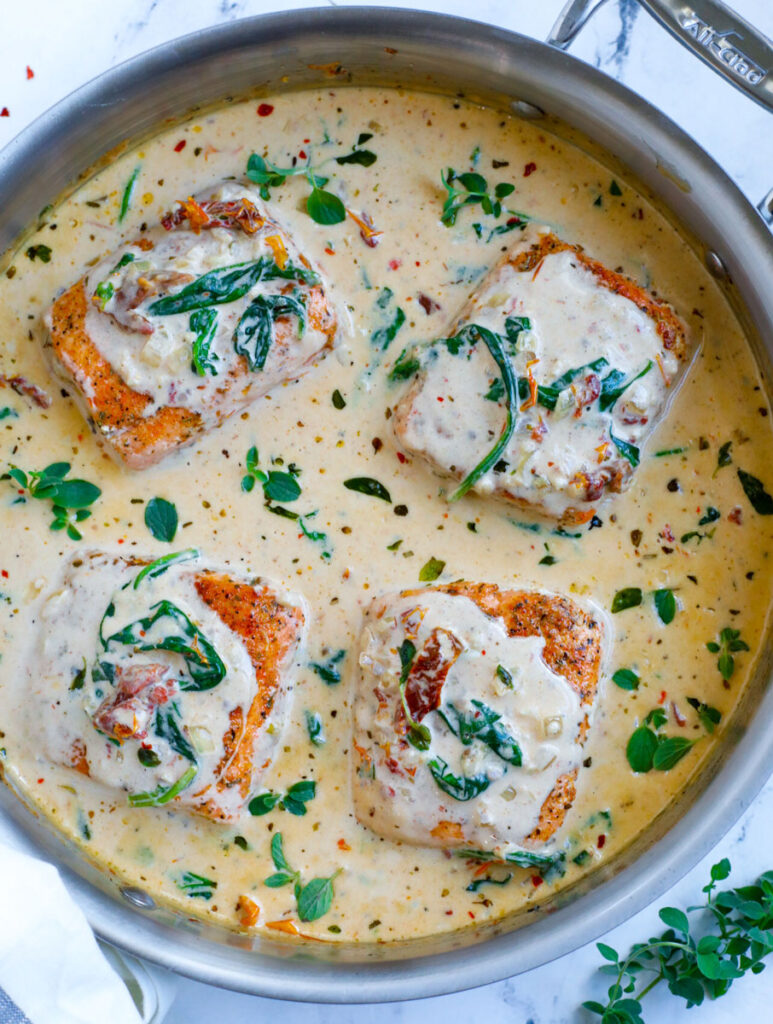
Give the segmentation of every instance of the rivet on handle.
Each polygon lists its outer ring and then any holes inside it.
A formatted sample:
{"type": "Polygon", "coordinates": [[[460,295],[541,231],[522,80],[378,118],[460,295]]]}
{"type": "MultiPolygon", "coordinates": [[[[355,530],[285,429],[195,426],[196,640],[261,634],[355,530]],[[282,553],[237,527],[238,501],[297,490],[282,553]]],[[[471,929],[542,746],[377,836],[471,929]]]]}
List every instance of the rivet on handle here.
{"type": "Polygon", "coordinates": [[[123,897],[129,904],[139,909],[148,910],[155,909],[156,905],[154,900],[151,896],[140,889],[132,886],[127,886],[120,890],[123,897]]]}
{"type": "Polygon", "coordinates": [[[525,119],[534,120],[544,116],[544,110],[535,105],[523,100],[517,100],[512,102],[512,108],[517,115],[525,119]]]}
{"type": "Polygon", "coordinates": [[[728,276],[728,272],[724,262],[720,256],[714,250],[708,250],[705,255],[705,265],[711,275],[718,280],[725,280],[728,276]]]}

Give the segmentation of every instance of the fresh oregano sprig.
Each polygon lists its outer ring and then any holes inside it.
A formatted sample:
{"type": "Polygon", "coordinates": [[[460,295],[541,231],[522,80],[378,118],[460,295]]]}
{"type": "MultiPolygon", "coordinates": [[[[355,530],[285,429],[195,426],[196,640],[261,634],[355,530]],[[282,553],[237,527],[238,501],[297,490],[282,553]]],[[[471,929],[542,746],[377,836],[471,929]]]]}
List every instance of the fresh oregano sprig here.
{"type": "Polygon", "coordinates": [[[270,790],[257,795],[250,800],[247,808],[252,816],[261,816],[271,812],[276,806],[296,816],[304,816],[307,812],[306,803],[314,798],[316,794],[316,782],[312,780],[302,780],[290,786],[284,794],[270,790]]]}
{"type": "Polygon", "coordinates": [[[718,641],[710,641],[705,644],[710,653],[719,654],[717,666],[723,679],[727,681],[731,678],[735,670],[735,660],[732,654],[749,650],[748,644],[740,638],[740,630],[725,626],[720,632],[718,641]]]}
{"type": "Polygon", "coordinates": [[[487,179],[477,172],[464,172],[459,174],[450,166],[445,172],[441,172],[441,180],[447,193],[441,216],[441,223],[448,227],[454,225],[459,212],[464,206],[479,205],[484,213],[498,218],[502,212],[501,200],[514,192],[515,186],[509,183],[501,182],[490,193],[487,179]]]}
{"type": "Polygon", "coordinates": [[[277,832],[271,840],[271,856],[276,872],[264,880],[264,884],[271,888],[277,888],[292,883],[299,917],[302,922],[310,922],[318,919],[329,911],[334,893],[333,882],[341,872],[341,867],[327,878],[315,878],[304,885],[301,879],[301,873],[292,869],[284,854],[282,834],[277,832]]]}
{"type": "Polygon", "coordinates": [[[249,180],[260,186],[261,197],[265,200],[270,200],[270,189],[282,186],[288,177],[305,175],[312,190],[306,200],[306,211],[315,222],[324,225],[331,225],[343,222],[346,218],[346,208],[340,198],[324,188],[329,179],[319,176],[317,172],[326,164],[333,160],[340,165],[353,164],[370,167],[378,157],[370,150],[360,147],[372,137],[372,133],[360,133],[356,145],[352,147],[352,151],[340,157],[330,157],[314,166],[310,158],[303,164],[288,168],[281,168],[256,153],[251,154],[247,164],[246,175],[249,180]]]}
{"type": "MultiPolygon", "coordinates": [[[[50,529],[54,531],[66,530],[68,537],[73,540],[81,540],[82,535],[75,525],[92,516],[89,507],[101,496],[101,489],[87,481],[76,479],[66,479],[71,467],[68,462],[58,462],[49,465],[41,471],[26,472],[11,463],[8,471],[0,479],[6,480],[11,479],[23,489],[30,498],[51,501],[53,517],[50,529]]],[[[27,499],[22,496],[16,500],[22,502],[27,499]]]]}
{"type": "Polygon", "coordinates": [[[614,979],[608,991],[606,1005],[596,1001],[584,1001],[583,1007],[601,1018],[602,1024],[643,1024],[642,998],[663,980],[672,994],[685,1000],[687,1008],[701,1004],[705,998],[715,999],[725,994],[734,981],[747,973],[758,974],[766,967],[763,961],[773,950],[773,870],[762,874],[754,885],[716,891],[718,882],[725,880],[732,870],[729,860],[725,858],[712,867],[710,882],[702,889],[707,901],[684,911],[671,907],[662,908],[658,915],[668,930],[644,943],[636,943],[624,959],[609,945],[598,943],[597,948],[607,962],[600,970],[614,979]],[[708,920],[708,928],[696,927],[696,923],[708,920]]]}
{"type": "Polygon", "coordinates": [[[257,447],[253,446],[247,452],[245,463],[246,473],[241,482],[242,491],[251,492],[254,488],[256,483],[260,483],[263,488],[264,496],[267,501],[290,502],[294,501],[301,495],[302,490],[296,479],[301,472],[293,463],[289,467],[289,472],[282,470],[271,470],[267,472],[259,468],[259,453],[257,447]]]}

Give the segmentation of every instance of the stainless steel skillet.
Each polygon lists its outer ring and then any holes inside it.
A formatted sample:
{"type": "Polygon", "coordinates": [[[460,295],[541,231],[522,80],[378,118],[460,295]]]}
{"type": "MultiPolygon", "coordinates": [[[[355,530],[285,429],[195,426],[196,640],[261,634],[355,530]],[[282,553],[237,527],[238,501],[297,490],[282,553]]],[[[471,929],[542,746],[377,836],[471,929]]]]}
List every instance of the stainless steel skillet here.
{"type": "MultiPolygon", "coordinates": [[[[69,190],[115,146],[139,144],[168,119],[182,119],[201,108],[255,93],[331,85],[321,66],[339,63],[344,70],[335,83],[398,85],[466,96],[531,118],[591,149],[596,144],[621,161],[693,237],[696,250],[723,284],[747,326],[764,371],[773,359],[773,242],[764,221],[720,168],[670,120],[624,87],[552,47],[496,28],[443,16],[373,7],[293,12],[250,19],[197,33],[140,56],[83,87],[33,124],[0,155],[0,252],[11,246],[35,220],[43,202],[69,190]]],[[[175,917],[138,890],[121,890],[0,786],[0,833],[55,858],[97,932],[121,947],[203,981],[271,996],[300,1000],[359,1002],[428,996],[490,982],[526,970],[576,948],[624,920],[660,894],[708,852],[751,801],[773,769],[773,701],[770,648],[712,759],[686,791],[620,856],[540,908],[489,927],[398,945],[367,947],[290,946],[262,938],[248,938],[175,917]]]]}

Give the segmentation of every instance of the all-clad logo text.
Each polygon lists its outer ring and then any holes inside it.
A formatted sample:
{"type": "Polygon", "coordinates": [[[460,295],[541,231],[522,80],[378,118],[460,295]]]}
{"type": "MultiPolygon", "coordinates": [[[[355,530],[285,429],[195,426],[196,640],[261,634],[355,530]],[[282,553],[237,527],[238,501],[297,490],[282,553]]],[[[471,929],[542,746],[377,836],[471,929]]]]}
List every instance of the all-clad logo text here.
{"type": "Polygon", "coordinates": [[[680,22],[684,30],[695,38],[697,42],[711,52],[737,76],[752,85],[758,85],[766,78],[767,71],[756,64],[733,42],[734,37],[741,39],[737,32],[729,31],[721,33],[688,10],[680,14],[680,22]]]}

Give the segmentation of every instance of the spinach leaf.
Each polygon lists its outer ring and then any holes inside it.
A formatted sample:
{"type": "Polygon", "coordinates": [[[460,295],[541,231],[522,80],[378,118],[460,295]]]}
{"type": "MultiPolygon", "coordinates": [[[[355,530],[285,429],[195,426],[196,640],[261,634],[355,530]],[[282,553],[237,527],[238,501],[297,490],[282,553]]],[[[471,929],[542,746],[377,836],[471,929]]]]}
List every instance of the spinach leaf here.
{"type": "Polygon", "coordinates": [[[197,762],[196,754],[193,748],[181,727],[179,705],[173,701],[168,704],[157,708],[152,727],[154,733],[161,739],[165,740],[169,746],[174,752],[193,763],[197,762]]]}
{"type": "Polygon", "coordinates": [[[318,747],[324,745],[326,741],[321,716],[317,713],[306,710],[304,713],[305,722],[310,741],[313,745],[318,747]]]}
{"type": "Polygon", "coordinates": [[[217,882],[195,873],[186,870],[175,883],[187,896],[194,898],[198,897],[207,900],[211,899],[215,888],[217,888],[217,882]]]}
{"type": "Polygon", "coordinates": [[[720,469],[732,463],[732,458],[731,451],[733,443],[732,441],[727,441],[720,446],[718,453],[717,464],[711,477],[715,477],[720,469]]]}
{"type": "Polygon", "coordinates": [[[162,806],[170,801],[191,785],[197,773],[197,768],[196,764],[191,764],[177,781],[170,786],[159,785],[152,791],[130,794],[128,798],[129,805],[137,807],[150,806],[162,806]]]}
{"type": "Polygon", "coordinates": [[[737,474],[747,498],[756,512],[761,515],[773,515],[773,497],[766,491],[764,486],[759,479],[739,468],[737,474]]]}
{"type": "Polygon", "coordinates": [[[599,399],[600,410],[604,411],[611,409],[624,392],[634,383],[650,371],[654,363],[650,359],[644,368],[636,375],[626,381],[625,376],[621,371],[614,369],[601,381],[601,391],[599,399]]]}
{"type": "Polygon", "coordinates": [[[197,559],[200,555],[198,548],[190,548],[163,556],[151,562],[142,568],[133,582],[133,589],[137,589],[140,583],[146,578],[155,578],[161,575],[168,570],[171,566],[185,561],[197,559]]]}
{"type": "Polygon", "coordinates": [[[344,481],[344,485],[347,489],[373,497],[378,498],[388,503],[391,503],[391,496],[388,490],[378,481],[369,477],[354,477],[344,481]]]}
{"type": "Polygon", "coordinates": [[[147,503],[144,516],[145,524],[155,539],[161,541],[171,543],[174,539],[178,524],[178,514],[174,504],[160,497],[154,497],[147,503]]]}
{"type": "Polygon", "coordinates": [[[549,385],[538,387],[538,403],[553,411],[560,393],[571,386],[575,379],[585,370],[590,370],[597,373],[608,366],[608,361],[602,356],[588,363],[568,370],[549,385]]]}
{"type": "Polygon", "coordinates": [[[141,165],[137,165],[132,172],[125,187],[122,197],[118,218],[118,223],[122,223],[126,216],[130,207],[134,189],[141,169],[141,165]]]}
{"type": "Polygon", "coordinates": [[[390,372],[388,378],[391,383],[406,380],[418,373],[421,367],[421,363],[413,350],[404,349],[399,355],[390,372]]]}
{"type": "Polygon", "coordinates": [[[340,649],[327,660],[327,662],[321,663],[310,662],[309,667],[328,685],[334,685],[341,682],[341,678],[340,670],[338,667],[339,662],[346,656],[346,649],[340,649]]]}
{"type": "Polygon", "coordinates": [[[408,678],[417,652],[415,644],[410,639],[404,639],[398,650],[401,666],[401,670],[399,682],[399,692],[403,711],[407,724],[406,737],[409,743],[421,752],[429,749],[431,742],[431,734],[428,727],[416,721],[413,717],[405,695],[408,678]]]}
{"type": "MultiPolygon", "coordinates": [[[[226,673],[225,666],[216,650],[199,628],[176,606],[168,600],[162,600],[151,606],[149,615],[136,620],[105,639],[102,632],[104,620],[100,624],[100,640],[105,651],[109,651],[112,645],[127,645],[138,651],[163,650],[182,654],[188,674],[178,681],[182,690],[203,691],[211,689],[222,681],[226,673]],[[147,635],[158,625],[155,633],[171,632],[155,641],[147,635]]],[[[115,611],[111,604],[105,617],[110,617],[115,611]]]]}
{"type": "Polygon", "coordinates": [[[488,788],[490,781],[486,775],[482,774],[470,777],[466,776],[457,776],[450,772],[448,765],[442,758],[436,757],[428,762],[429,769],[437,785],[450,796],[460,802],[466,802],[478,796],[488,788]]]}
{"type": "Polygon", "coordinates": [[[196,333],[192,348],[192,368],[197,375],[204,376],[208,373],[213,376],[217,375],[216,363],[219,362],[219,356],[210,350],[217,330],[218,315],[216,310],[209,308],[195,310],[191,315],[189,322],[189,330],[196,333]]]}
{"type": "Polygon", "coordinates": [[[394,318],[390,324],[378,328],[371,334],[371,344],[382,350],[386,350],[391,343],[406,320],[406,316],[402,308],[397,307],[394,318]]]}
{"type": "Polygon", "coordinates": [[[522,753],[517,741],[500,723],[502,715],[480,701],[474,699],[470,701],[477,711],[467,716],[450,703],[438,712],[452,733],[457,736],[464,746],[468,746],[477,739],[491,749],[496,755],[516,767],[522,765],[522,753]]]}
{"type": "Polygon", "coordinates": [[[638,466],[640,459],[640,451],[638,447],[630,443],[616,437],[610,432],[610,438],[620,454],[634,467],[638,466]]]}
{"type": "Polygon", "coordinates": [[[290,260],[281,269],[272,257],[263,256],[254,261],[247,261],[212,270],[186,285],[177,293],[159,298],[148,307],[148,312],[153,315],[172,315],[204,308],[213,305],[233,302],[243,297],[259,282],[277,279],[313,284],[317,283],[318,277],[314,272],[302,267],[296,267],[290,260]]]}
{"type": "Polygon", "coordinates": [[[460,330],[456,336],[444,340],[450,353],[459,352],[463,344],[471,346],[482,340],[487,347],[500,371],[505,389],[506,399],[506,417],[505,424],[499,439],[491,450],[467,476],[449,498],[449,502],[454,502],[466,494],[485,473],[497,462],[509,443],[515,428],[518,397],[518,380],[511,362],[505,352],[502,337],[486,328],[475,324],[468,324],[460,330]]]}
{"type": "Polygon", "coordinates": [[[250,304],[240,318],[233,337],[235,351],[246,358],[252,371],[263,370],[274,336],[274,324],[279,317],[293,315],[298,318],[298,338],[304,335],[306,311],[305,296],[297,289],[290,294],[258,295],[250,304]]]}
{"type": "Polygon", "coordinates": [[[503,879],[496,879],[490,876],[486,876],[474,879],[467,887],[465,891],[476,893],[485,885],[489,884],[499,886],[506,885],[513,877],[512,873],[508,873],[503,879]]]}

